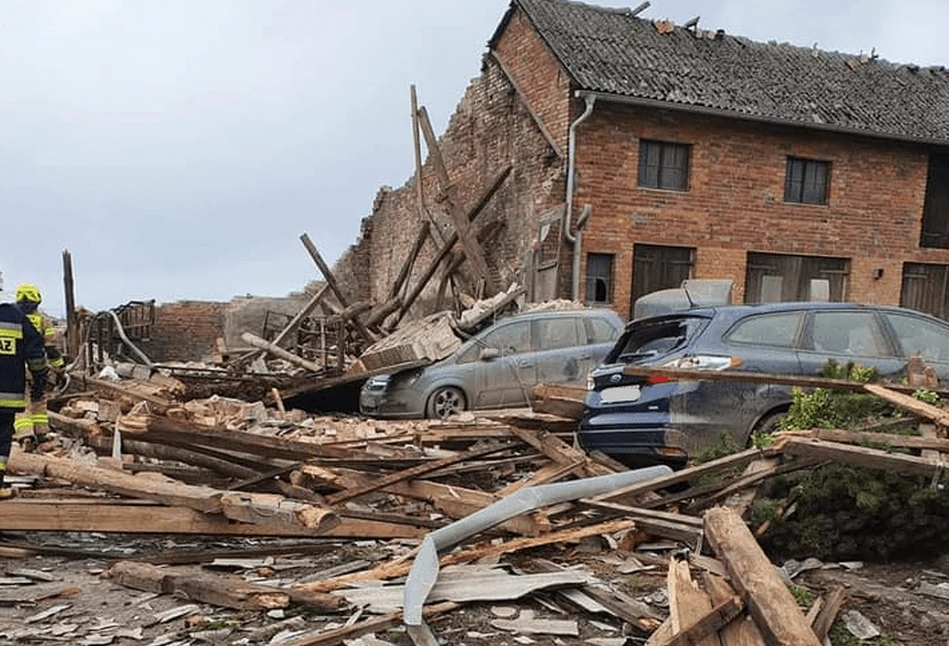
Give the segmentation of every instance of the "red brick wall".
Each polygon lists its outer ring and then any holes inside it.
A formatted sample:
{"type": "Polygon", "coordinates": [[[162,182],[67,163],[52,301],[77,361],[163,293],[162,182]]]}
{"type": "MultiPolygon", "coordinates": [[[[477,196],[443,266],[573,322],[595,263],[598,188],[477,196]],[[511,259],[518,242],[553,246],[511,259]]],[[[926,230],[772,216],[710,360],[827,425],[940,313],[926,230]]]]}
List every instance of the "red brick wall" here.
{"type": "Polygon", "coordinates": [[[584,252],[615,253],[615,310],[629,316],[634,243],[696,247],[695,278],[732,278],[736,284],[735,301],[744,300],[745,252],[752,251],[845,257],[851,259],[849,300],[897,305],[900,297],[902,261],[949,262],[949,251],[918,248],[927,170],[927,152],[921,147],[847,136],[598,102],[593,115],[578,131],[578,204],[591,203],[594,211],[584,236],[584,252]],[[689,191],[681,192],[637,188],[638,148],[641,137],[691,144],[689,191]],[[829,203],[821,206],[784,203],[785,166],[789,155],[831,162],[829,203]],[[884,268],[883,278],[873,279],[874,268],[884,268]]]}
{"type": "Polygon", "coordinates": [[[229,304],[220,302],[181,301],[173,303],[165,303],[155,308],[155,320],[150,341],[141,343],[141,348],[154,362],[181,361],[199,361],[213,354],[217,337],[224,337],[225,314],[229,304]]]}

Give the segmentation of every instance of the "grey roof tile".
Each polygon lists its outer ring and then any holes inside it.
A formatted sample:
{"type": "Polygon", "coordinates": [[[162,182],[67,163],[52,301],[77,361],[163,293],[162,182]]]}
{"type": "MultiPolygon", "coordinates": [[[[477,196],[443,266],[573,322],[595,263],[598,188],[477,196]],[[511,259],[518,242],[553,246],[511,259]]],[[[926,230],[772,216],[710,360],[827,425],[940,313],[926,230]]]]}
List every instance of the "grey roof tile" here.
{"type": "Polygon", "coordinates": [[[742,117],[849,130],[879,136],[949,144],[949,73],[943,68],[893,64],[883,60],[774,43],[762,43],[726,34],[719,38],[697,37],[694,31],[677,26],[674,31],[661,35],[653,22],[632,16],[629,10],[612,9],[563,0],[514,0],[513,5],[522,9],[580,90],[680,104],[684,107],[708,109],[742,117]]]}

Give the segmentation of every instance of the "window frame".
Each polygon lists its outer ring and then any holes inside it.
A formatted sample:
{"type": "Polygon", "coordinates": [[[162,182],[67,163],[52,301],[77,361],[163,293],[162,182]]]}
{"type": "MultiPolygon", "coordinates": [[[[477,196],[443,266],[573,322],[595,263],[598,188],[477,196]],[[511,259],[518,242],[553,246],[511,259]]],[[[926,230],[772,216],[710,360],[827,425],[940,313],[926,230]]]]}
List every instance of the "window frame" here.
{"type": "Polygon", "coordinates": [[[641,138],[639,144],[637,179],[637,187],[645,189],[660,190],[680,192],[688,192],[690,188],[691,154],[692,144],[678,142],[641,138]],[[680,169],[677,164],[677,153],[683,153],[684,161],[680,169]],[[658,156],[655,164],[648,163],[652,153],[658,156]],[[650,168],[655,168],[655,179],[651,178],[650,168]],[[671,181],[681,173],[681,182],[671,181]]]}
{"type": "Polygon", "coordinates": [[[784,202],[788,204],[800,204],[816,206],[825,206],[829,204],[831,173],[831,165],[830,161],[791,156],[787,156],[785,178],[784,202]],[[820,175],[811,173],[817,169],[822,169],[823,184],[821,194],[818,198],[809,198],[809,191],[816,191],[816,186],[808,187],[809,181],[814,183],[820,175]],[[793,180],[793,170],[800,165],[800,180],[793,180]]]}
{"type": "Polygon", "coordinates": [[[614,280],[615,254],[609,253],[589,252],[587,256],[585,295],[585,303],[590,306],[607,307],[612,305],[614,296],[614,280]],[[606,300],[596,300],[597,291],[596,286],[599,279],[604,279],[606,290],[606,300]],[[594,260],[604,263],[606,266],[594,266],[594,260]],[[591,267],[598,270],[596,274],[591,273],[591,267]]]}

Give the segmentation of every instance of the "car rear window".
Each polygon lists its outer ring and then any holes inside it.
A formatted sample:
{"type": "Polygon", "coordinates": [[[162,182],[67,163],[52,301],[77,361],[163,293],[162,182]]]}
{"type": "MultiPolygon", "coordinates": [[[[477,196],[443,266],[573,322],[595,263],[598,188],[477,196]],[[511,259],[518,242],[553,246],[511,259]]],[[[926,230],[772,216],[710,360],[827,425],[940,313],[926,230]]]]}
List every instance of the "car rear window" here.
{"type": "Polygon", "coordinates": [[[726,335],[725,340],[731,343],[750,344],[777,347],[794,347],[803,315],[800,311],[774,314],[754,315],[738,322],[726,335]]]}
{"type": "Polygon", "coordinates": [[[690,338],[704,325],[705,320],[691,317],[647,321],[632,326],[620,339],[607,361],[614,362],[633,363],[664,355],[685,345],[690,338]]]}

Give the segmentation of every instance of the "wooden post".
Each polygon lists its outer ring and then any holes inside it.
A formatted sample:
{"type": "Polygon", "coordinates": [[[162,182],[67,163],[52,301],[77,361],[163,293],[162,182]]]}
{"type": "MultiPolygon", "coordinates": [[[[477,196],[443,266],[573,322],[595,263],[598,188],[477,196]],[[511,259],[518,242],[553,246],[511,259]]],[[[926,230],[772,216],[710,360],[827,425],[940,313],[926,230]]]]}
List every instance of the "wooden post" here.
{"type": "MultiPolygon", "coordinates": [[[[316,247],[310,239],[308,235],[305,233],[300,236],[301,240],[311,257],[317,265],[328,285],[335,295],[344,309],[349,306],[348,301],[342,292],[330,268],[319,253],[316,247]]],[[[374,340],[373,336],[358,318],[354,317],[352,321],[360,335],[366,342],[371,344],[374,340]]]]}
{"type": "Polygon", "coordinates": [[[442,192],[446,195],[448,208],[454,224],[455,231],[461,243],[474,274],[476,281],[484,281],[487,297],[497,292],[497,287],[490,272],[484,257],[483,251],[472,232],[467,219],[457,203],[456,192],[452,185],[433,129],[425,108],[421,107],[419,111],[419,119],[429,152],[437,174],[442,192]]]}
{"type": "Polygon", "coordinates": [[[724,564],[733,583],[747,605],[750,613],[769,642],[786,646],[817,646],[821,644],[794,598],[776,572],[774,567],[758,544],[754,536],[737,513],[727,508],[717,507],[708,511],[705,516],[705,531],[710,544],[724,564]]]}
{"type": "Polygon", "coordinates": [[[66,354],[70,361],[74,361],[78,358],[80,341],[79,329],[75,304],[74,283],[71,259],[71,254],[67,249],[62,252],[67,329],[66,336],[66,354]]]}

